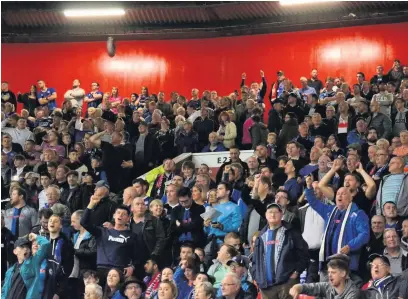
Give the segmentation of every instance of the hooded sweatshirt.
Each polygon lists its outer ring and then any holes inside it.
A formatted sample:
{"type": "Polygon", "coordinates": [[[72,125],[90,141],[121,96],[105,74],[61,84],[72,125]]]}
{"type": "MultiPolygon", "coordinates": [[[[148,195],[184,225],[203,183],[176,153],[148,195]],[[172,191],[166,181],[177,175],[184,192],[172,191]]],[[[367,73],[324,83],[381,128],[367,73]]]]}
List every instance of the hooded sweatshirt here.
{"type": "Polygon", "coordinates": [[[360,298],[360,290],[354,285],[350,279],[347,279],[345,283],[345,288],[342,294],[339,295],[331,284],[327,282],[311,283],[303,284],[301,293],[306,295],[320,297],[327,299],[353,299],[360,298]]]}

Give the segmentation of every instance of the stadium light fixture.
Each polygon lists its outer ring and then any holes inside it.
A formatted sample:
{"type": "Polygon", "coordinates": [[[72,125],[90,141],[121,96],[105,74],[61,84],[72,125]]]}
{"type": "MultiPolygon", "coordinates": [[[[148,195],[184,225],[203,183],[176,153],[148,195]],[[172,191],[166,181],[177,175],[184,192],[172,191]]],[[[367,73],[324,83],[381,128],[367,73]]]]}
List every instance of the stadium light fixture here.
{"type": "Polygon", "coordinates": [[[64,15],[67,17],[97,17],[116,16],[121,16],[125,15],[125,10],[121,8],[104,8],[106,9],[100,8],[102,9],[70,9],[64,10],[64,15]]]}

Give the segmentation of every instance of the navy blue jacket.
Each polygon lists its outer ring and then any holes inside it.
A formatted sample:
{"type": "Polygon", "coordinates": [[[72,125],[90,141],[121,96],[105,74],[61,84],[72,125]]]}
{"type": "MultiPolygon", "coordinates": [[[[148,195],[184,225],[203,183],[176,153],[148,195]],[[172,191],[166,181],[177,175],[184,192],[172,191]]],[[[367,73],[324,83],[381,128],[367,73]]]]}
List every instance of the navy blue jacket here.
{"type": "MultiPolygon", "coordinates": [[[[299,275],[307,268],[309,261],[308,246],[307,244],[299,232],[293,229],[291,225],[283,221],[282,222],[283,229],[286,229],[284,240],[276,268],[275,278],[276,278],[274,285],[278,285],[287,283],[291,275],[296,271],[299,275]]],[[[261,237],[268,229],[268,225],[263,228],[255,242],[255,246],[252,263],[251,274],[260,289],[264,289],[268,288],[266,276],[265,249],[264,243],[261,237]]]]}

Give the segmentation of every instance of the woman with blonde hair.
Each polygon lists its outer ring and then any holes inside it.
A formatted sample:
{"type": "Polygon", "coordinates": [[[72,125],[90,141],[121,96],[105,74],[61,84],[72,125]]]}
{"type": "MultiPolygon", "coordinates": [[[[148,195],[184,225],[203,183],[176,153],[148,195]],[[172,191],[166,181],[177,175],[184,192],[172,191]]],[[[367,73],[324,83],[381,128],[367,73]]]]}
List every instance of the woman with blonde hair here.
{"type": "Polygon", "coordinates": [[[205,207],[207,205],[205,201],[206,201],[206,197],[204,193],[203,195],[203,191],[201,187],[197,185],[194,185],[192,188],[192,198],[197,204],[205,207]]]}
{"type": "Polygon", "coordinates": [[[171,281],[165,280],[160,283],[159,288],[158,295],[158,299],[174,299],[178,298],[178,291],[176,285],[171,281]]]}

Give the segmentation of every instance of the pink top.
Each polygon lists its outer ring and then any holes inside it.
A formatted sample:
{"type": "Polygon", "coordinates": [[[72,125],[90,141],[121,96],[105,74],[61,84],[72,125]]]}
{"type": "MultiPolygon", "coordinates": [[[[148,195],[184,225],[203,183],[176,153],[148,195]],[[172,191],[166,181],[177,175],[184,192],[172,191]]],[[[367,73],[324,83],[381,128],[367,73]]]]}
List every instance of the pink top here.
{"type": "Polygon", "coordinates": [[[249,118],[244,122],[243,127],[243,133],[242,144],[251,144],[251,138],[249,130],[250,128],[254,123],[255,122],[251,119],[253,118],[249,118]]]}
{"type": "MultiPolygon", "coordinates": [[[[119,101],[121,103],[122,103],[123,97],[121,96],[113,97],[112,95],[109,99],[110,103],[113,103],[119,101]]],[[[116,115],[117,113],[117,109],[116,107],[112,107],[111,109],[113,113],[114,112],[116,115]]]]}

